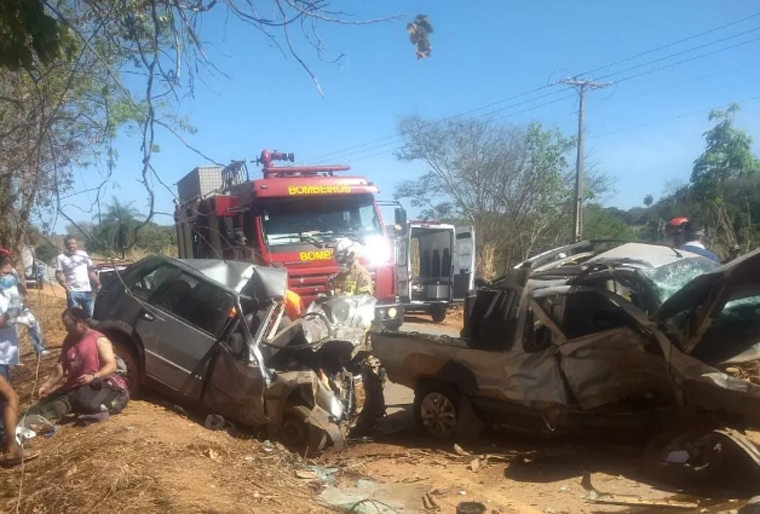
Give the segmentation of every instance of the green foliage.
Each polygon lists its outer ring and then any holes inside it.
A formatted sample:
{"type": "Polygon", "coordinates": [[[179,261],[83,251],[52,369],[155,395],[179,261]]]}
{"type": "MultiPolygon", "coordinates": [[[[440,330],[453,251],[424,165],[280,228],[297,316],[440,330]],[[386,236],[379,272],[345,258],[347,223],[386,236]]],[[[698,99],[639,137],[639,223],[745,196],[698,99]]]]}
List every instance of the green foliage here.
{"type": "Polygon", "coordinates": [[[654,202],[654,198],[653,195],[649,194],[645,196],[643,201],[644,205],[649,209],[654,202]]]}
{"type": "Polygon", "coordinates": [[[69,233],[83,240],[89,252],[105,256],[117,256],[124,260],[128,251],[134,249],[144,250],[150,253],[164,254],[173,252],[177,245],[176,230],[174,226],[162,226],[151,222],[144,224],[144,217],[131,203],[123,203],[114,197],[101,216],[97,216],[92,223],[81,223],[76,227],[69,227],[69,233]],[[135,233],[135,229],[141,225],[143,226],[135,233]]]}
{"type": "MultiPolygon", "coordinates": [[[[434,219],[459,219],[475,225],[480,243],[477,250],[480,273],[485,276],[500,274],[508,267],[532,254],[565,242],[569,239],[574,187],[574,174],[568,165],[567,157],[574,144],[557,130],[546,130],[539,123],[521,127],[507,127],[476,120],[452,120],[433,124],[413,115],[401,120],[398,128],[405,142],[397,156],[400,160],[421,162],[430,170],[419,178],[402,182],[396,187],[395,198],[407,200],[426,217],[434,219]]],[[[595,198],[607,189],[605,178],[591,171],[588,182],[587,198],[595,198]]]]}
{"type": "Polygon", "coordinates": [[[715,127],[705,133],[706,148],[703,154],[695,161],[691,177],[691,183],[694,191],[702,200],[720,203],[722,201],[723,187],[728,179],[745,176],[756,172],[760,167],[760,160],[751,152],[752,138],[743,131],[734,127],[734,116],[739,110],[739,106],[734,104],[724,111],[713,110],[709,116],[709,120],[718,122],[715,127]]]}
{"type": "Polygon", "coordinates": [[[34,69],[37,63],[48,65],[57,59],[63,59],[73,51],[73,41],[69,31],[54,18],[45,12],[42,0],[3,0],[0,4],[0,67],[12,71],[23,69],[30,70],[34,69]]]}
{"type": "Polygon", "coordinates": [[[627,224],[619,215],[620,210],[613,208],[605,208],[597,204],[587,204],[584,210],[583,227],[583,233],[584,239],[591,240],[609,239],[627,241],[633,241],[637,239],[637,233],[635,229],[627,224]]]}
{"type": "Polygon", "coordinates": [[[51,264],[60,253],[59,249],[48,241],[44,241],[35,248],[35,254],[38,259],[46,263],[51,264]]]}

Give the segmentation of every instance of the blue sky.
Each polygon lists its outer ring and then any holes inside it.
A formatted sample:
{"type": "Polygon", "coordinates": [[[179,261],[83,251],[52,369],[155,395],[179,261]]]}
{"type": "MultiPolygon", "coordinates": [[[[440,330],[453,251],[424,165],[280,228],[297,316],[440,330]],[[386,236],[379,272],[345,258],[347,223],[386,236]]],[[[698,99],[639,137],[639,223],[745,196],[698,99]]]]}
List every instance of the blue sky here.
{"type": "MultiPolygon", "coordinates": [[[[210,58],[230,79],[202,73],[192,97],[177,107],[199,131],[186,139],[219,162],[255,158],[263,148],[294,152],[298,162],[308,162],[332,152],[334,162],[347,163],[379,185],[382,199],[392,199],[395,183],[425,172],[423,165],[400,163],[392,157],[399,140],[392,138],[347,151],[351,148],[394,135],[397,119],[415,113],[435,120],[501,101],[476,116],[498,109],[503,123],[524,124],[535,121],[573,135],[577,122],[577,98],[556,86],[557,95],[530,102],[531,98],[555,91],[551,89],[510,101],[505,100],[562,78],[601,67],[760,12],[760,2],[747,0],[587,1],[403,1],[337,0],[332,5],[354,12],[359,19],[405,13],[400,20],[368,26],[321,25],[320,32],[330,55],[347,54],[339,64],[324,64],[303,40],[296,45],[319,79],[326,96],[320,97],[310,79],[292,58],[285,58],[250,27],[223,15],[221,9],[204,20],[202,31],[210,58]],[[427,14],[434,25],[432,57],[417,61],[404,27],[418,13],[427,14]]],[[[598,78],[677,53],[683,54],[605,78],[614,81],[642,72],[648,73],[589,95],[587,117],[587,160],[614,178],[615,190],[604,203],[623,208],[640,205],[646,193],[659,197],[671,181],[688,181],[692,162],[701,153],[709,108],[760,96],[760,40],[685,63],[671,64],[760,37],[760,16],[654,53],[601,70],[589,78],[598,78]],[[722,43],[689,50],[727,37],[722,43]]],[[[115,180],[106,193],[146,211],[146,194],[137,181],[141,167],[140,141],[124,134],[117,142],[120,155],[115,180]]],[[[157,141],[161,148],[151,162],[170,186],[204,160],[183,146],[170,134],[160,131],[157,141]]],[[[760,100],[744,104],[737,124],[760,141],[760,100]]],[[[99,183],[98,170],[79,171],[76,187],[83,190],[99,183]]],[[[172,195],[157,185],[157,211],[172,212],[172,195]]],[[[65,210],[77,220],[89,219],[91,215],[69,206],[65,210]]],[[[89,195],[79,195],[75,203],[83,205],[89,195]]],[[[156,222],[170,224],[171,218],[157,217],[156,222]]]]}

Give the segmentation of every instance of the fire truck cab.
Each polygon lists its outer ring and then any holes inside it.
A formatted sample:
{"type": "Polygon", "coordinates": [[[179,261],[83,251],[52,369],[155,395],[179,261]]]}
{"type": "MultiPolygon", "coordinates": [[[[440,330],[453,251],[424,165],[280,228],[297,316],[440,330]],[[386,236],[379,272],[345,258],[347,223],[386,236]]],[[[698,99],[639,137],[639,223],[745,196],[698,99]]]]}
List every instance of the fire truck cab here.
{"type": "Polygon", "coordinates": [[[333,247],[339,239],[346,237],[355,241],[362,262],[373,276],[376,297],[380,305],[378,313],[386,327],[396,329],[403,323],[403,309],[397,301],[396,276],[391,239],[386,231],[375,196],[380,191],[373,183],[361,176],[336,176],[338,172],[348,171],[350,166],[274,166],[273,161],[294,161],[293,154],[264,150],[256,162],[262,166],[263,177],[251,181],[245,161],[234,161],[226,167],[210,166],[196,168],[178,182],[179,199],[175,213],[180,257],[247,261],[262,265],[282,266],[288,270],[290,289],[300,295],[306,307],[318,296],[327,293],[327,280],[339,271],[333,257],[333,247]]]}

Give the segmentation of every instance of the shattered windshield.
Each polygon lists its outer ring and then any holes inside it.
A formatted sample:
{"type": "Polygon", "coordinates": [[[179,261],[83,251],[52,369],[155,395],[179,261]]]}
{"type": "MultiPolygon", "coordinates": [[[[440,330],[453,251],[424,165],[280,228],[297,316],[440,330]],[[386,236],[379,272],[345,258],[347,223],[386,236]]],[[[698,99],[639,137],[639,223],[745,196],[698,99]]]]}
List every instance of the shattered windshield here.
{"type": "Polygon", "coordinates": [[[693,353],[694,356],[709,363],[716,363],[734,357],[760,341],[760,293],[748,296],[734,299],[727,302],[720,313],[711,324],[693,353]]]}
{"type": "Polygon", "coordinates": [[[306,243],[318,243],[333,242],[339,238],[348,235],[356,235],[365,240],[368,236],[382,235],[382,226],[375,207],[372,195],[351,195],[340,197],[306,197],[275,199],[267,201],[262,209],[263,230],[268,247],[306,243]]]}
{"type": "Polygon", "coordinates": [[[669,264],[652,269],[639,270],[639,272],[650,285],[658,305],[661,305],[678,291],[694,279],[703,274],[718,268],[720,265],[708,259],[701,257],[691,257],[678,260],[669,264]]]}

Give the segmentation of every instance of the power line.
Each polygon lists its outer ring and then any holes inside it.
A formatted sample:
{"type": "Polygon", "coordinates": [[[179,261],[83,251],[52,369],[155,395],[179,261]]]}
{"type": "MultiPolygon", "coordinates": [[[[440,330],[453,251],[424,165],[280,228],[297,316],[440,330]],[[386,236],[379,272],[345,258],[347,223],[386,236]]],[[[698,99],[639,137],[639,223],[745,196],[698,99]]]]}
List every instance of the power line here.
{"type": "Polygon", "coordinates": [[[726,103],[721,105],[690,112],[672,117],[657,120],[621,129],[610,131],[600,134],[587,136],[587,139],[596,139],[644,128],[701,114],[708,113],[716,109],[726,108],[733,104],[742,104],[760,101],[760,96],[756,96],[736,101],[726,103]]]}
{"type": "MultiPolygon", "coordinates": [[[[609,68],[677,45],[738,24],[760,16],[759,12],[702,32],[640,53],[582,73],[576,76],[587,75],[603,69],[609,68]]],[[[399,139],[399,134],[394,134],[318,156],[310,160],[321,162],[325,159],[340,155],[341,159],[392,144],[377,146],[378,143],[399,139]]],[[[424,124],[422,128],[455,119],[551,88],[551,85],[544,85],[492,103],[424,124]]],[[[742,36],[760,29],[759,27],[682,51],[616,72],[604,76],[599,78],[606,78],[630,71],[696,50],[742,36]]],[[[680,64],[735,47],[733,46],[684,61],[680,64]]],[[[518,103],[518,105],[550,96],[556,93],[551,93],[534,99],[518,103]]],[[[486,114],[486,115],[505,110],[513,106],[509,106],[486,114]]],[[[637,76],[633,76],[622,80],[629,80],[637,76]]],[[[736,46],[756,41],[752,40],[736,46]]],[[[667,66],[659,69],[666,69],[667,66]]]]}
{"type": "Polygon", "coordinates": [[[759,12],[740,19],[702,32],[661,46],[650,50],[645,51],[630,57],[619,60],[609,64],[603,65],[594,69],[584,73],[584,74],[589,75],[595,74],[600,71],[627,62],[629,62],[643,56],[650,55],[664,49],[673,47],[685,42],[700,38],[701,37],[738,24],[748,20],[760,17],[760,12],[759,12]]]}
{"type": "MultiPolygon", "coordinates": [[[[521,114],[529,112],[575,97],[576,95],[570,94],[541,104],[493,118],[487,121],[492,122],[500,121],[521,114]]],[[[507,110],[519,105],[523,105],[533,101],[554,96],[561,93],[561,91],[556,91],[497,110],[485,113],[479,117],[486,116],[507,110]]],[[[686,82],[691,83],[718,75],[723,74],[752,65],[755,61],[738,66],[726,69],[716,72],[699,76],[686,82]]],[[[680,62],[639,73],[628,77],[622,78],[615,83],[624,82],[671,67],[682,64],[685,61],[680,62]]],[[[391,141],[360,151],[356,151],[345,155],[350,156],[384,148],[394,145],[397,141],[391,141]]],[[[760,40],[760,37],[749,41],[728,47],[706,54],[701,54],[687,60],[689,61],[730,49],[748,43],[760,40]]],[[[352,162],[357,162],[387,154],[389,150],[383,150],[372,154],[362,156],[352,159],[352,162]]],[[[628,97],[630,99],[648,95],[664,89],[671,89],[681,84],[677,84],[664,88],[660,88],[646,92],[645,94],[628,97]]],[[[592,107],[588,110],[598,109],[600,107],[592,107]]],[[[431,125],[436,122],[431,122],[422,126],[431,125]]],[[[397,139],[398,136],[383,139],[397,139]]]]}

